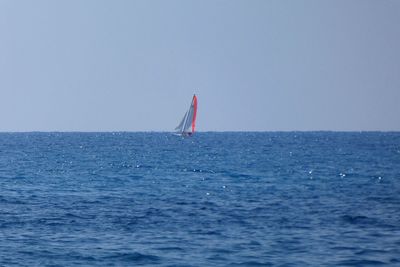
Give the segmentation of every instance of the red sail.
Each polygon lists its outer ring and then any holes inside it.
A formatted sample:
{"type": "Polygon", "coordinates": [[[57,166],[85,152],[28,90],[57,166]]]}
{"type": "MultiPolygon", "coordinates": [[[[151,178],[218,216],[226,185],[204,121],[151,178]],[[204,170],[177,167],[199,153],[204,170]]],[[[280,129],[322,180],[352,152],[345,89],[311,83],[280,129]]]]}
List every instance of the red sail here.
{"type": "Polygon", "coordinates": [[[192,133],[196,132],[195,131],[195,126],[197,111],[197,98],[195,94],[193,97],[193,113],[192,128],[192,133]]]}

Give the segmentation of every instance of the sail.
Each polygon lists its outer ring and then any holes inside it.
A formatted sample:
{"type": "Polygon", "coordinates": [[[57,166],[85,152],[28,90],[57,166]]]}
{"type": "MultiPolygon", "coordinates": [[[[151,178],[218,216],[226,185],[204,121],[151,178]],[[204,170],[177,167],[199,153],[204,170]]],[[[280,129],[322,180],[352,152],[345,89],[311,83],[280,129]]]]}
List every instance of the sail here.
{"type": "Polygon", "coordinates": [[[185,114],[185,115],[179,125],[175,128],[181,135],[192,134],[195,132],[195,124],[197,112],[197,99],[196,95],[194,95],[190,106],[188,111],[185,114]]]}
{"type": "Polygon", "coordinates": [[[189,130],[191,126],[193,118],[193,107],[191,106],[188,112],[187,120],[186,121],[185,125],[183,129],[184,132],[189,132],[189,130]]]}
{"type": "Polygon", "coordinates": [[[197,110],[197,98],[194,94],[191,105],[189,109],[186,122],[184,128],[183,132],[189,132],[194,133],[195,127],[195,122],[197,110]]]}
{"type": "Polygon", "coordinates": [[[184,125],[187,114],[187,112],[186,112],[178,126],[174,129],[180,131],[183,131],[183,125],[184,125]]]}

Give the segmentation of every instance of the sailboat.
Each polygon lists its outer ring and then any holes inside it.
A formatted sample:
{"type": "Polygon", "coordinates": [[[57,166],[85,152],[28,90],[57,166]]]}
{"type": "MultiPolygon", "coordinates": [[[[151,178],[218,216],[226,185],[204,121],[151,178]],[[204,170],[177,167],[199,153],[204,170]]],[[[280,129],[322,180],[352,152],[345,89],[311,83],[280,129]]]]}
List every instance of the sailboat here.
{"type": "Polygon", "coordinates": [[[176,134],[184,137],[193,135],[195,131],[195,126],[197,110],[197,97],[194,93],[191,104],[188,111],[185,114],[178,126],[175,128],[176,134]]]}

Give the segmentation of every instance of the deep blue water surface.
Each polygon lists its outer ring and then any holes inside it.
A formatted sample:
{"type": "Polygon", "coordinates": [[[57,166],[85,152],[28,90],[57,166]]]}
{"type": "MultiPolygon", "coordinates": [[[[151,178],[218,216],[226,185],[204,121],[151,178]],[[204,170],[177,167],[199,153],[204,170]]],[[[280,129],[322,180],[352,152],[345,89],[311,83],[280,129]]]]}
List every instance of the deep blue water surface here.
{"type": "Polygon", "coordinates": [[[200,133],[191,138],[184,139],[165,133],[0,133],[0,266],[227,266],[368,266],[383,265],[400,266],[400,133],[366,133],[295,132],[291,133],[200,133]]]}

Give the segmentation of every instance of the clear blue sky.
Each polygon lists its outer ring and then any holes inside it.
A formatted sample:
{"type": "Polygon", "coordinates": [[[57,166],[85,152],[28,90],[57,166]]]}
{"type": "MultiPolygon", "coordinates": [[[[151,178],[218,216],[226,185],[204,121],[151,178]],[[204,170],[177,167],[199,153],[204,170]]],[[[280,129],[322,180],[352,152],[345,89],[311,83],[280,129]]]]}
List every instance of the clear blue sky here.
{"type": "Polygon", "coordinates": [[[271,131],[284,130],[400,130],[400,0],[272,1],[265,0],[237,1],[189,1],[161,1],[41,0],[0,0],[0,131],[170,131],[176,126],[188,107],[193,93],[198,94],[199,106],[197,127],[200,131],[253,130],[271,131]]]}

